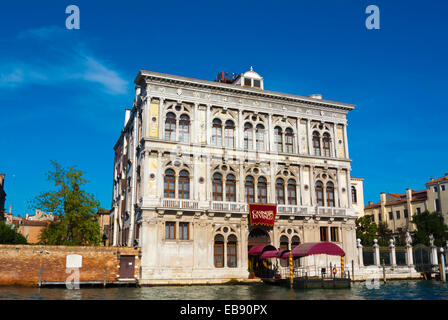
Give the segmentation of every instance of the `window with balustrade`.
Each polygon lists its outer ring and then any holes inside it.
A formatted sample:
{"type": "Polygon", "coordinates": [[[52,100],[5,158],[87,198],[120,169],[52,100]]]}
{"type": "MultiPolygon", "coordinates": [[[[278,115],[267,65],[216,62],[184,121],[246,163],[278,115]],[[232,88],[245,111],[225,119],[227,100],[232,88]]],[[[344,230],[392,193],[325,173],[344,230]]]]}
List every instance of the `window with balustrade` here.
{"type": "Polygon", "coordinates": [[[245,190],[247,203],[254,203],[255,201],[255,191],[254,178],[251,176],[247,176],[245,182],[245,190]]]}
{"type": "Polygon", "coordinates": [[[236,180],[234,175],[232,174],[228,174],[226,177],[226,201],[235,202],[236,202],[236,180]]]}
{"type": "Polygon", "coordinates": [[[258,183],[257,187],[258,191],[258,202],[261,203],[267,203],[267,182],[266,178],[262,177],[259,177],[258,179],[258,183]]]}
{"type": "Polygon", "coordinates": [[[174,113],[170,112],[168,114],[167,112],[165,123],[165,140],[173,141],[177,138],[175,138],[176,132],[176,117],[174,113]]]}
{"type": "Polygon", "coordinates": [[[183,170],[179,172],[178,187],[178,198],[183,199],[189,199],[190,197],[190,179],[188,171],[184,170],[183,170]]]}
{"type": "Polygon", "coordinates": [[[318,206],[324,206],[324,198],[323,187],[323,183],[320,181],[316,181],[315,188],[316,202],[318,206]]]}
{"type": "Polygon", "coordinates": [[[280,178],[279,177],[276,181],[276,192],[277,204],[284,205],[285,203],[285,196],[284,180],[280,178]]]}
{"type": "Polygon", "coordinates": [[[167,198],[175,198],[175,174],[174,170],[170,169],[168,169],[165,171],[164,180],[164,197],[167,198]]]}
{"type": "Polygon", "coordinates": [[[296,181],[293,179],[289,179],[288,182],[287,190],[288,198],[288,205],[297,205],[297,198],[296,185],[296,181]]]}
{"type": "Polygon", "coordinates": [[[330,207],[335,207],[334,190],[334,186],[333,182],[329,181],[328,181],[326,185],[326,190],[327,206],[330,207]]]}
{"type": "Polygon", "coordinates": [[[216,201],[223,201],[223,186],[222,175],[219,173],[215,173],[213,176],[212,188],[213,192],[213,200],[216,201]]]}

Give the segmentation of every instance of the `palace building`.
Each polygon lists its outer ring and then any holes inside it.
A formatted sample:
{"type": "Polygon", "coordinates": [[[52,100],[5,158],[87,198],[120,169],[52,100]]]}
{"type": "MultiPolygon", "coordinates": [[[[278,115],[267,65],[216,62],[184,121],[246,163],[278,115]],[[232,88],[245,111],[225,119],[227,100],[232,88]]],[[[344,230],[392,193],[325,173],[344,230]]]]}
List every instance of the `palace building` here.
{"type": "MultiPolygon", "coordinates": [[[[352,202],[353,192],[350,173],[351,169],[347,137],[347,114],[355,105],[325,100],[320,95],[302,96],[265,90],[264,79],[252,69],[244,74],[219,73],[215,82],[142,70],[137,74],[135,98],[131,109],[126,110],[124,127],[115,146],[113,193],[109,242],[115,246],[136,246],[141,248],[140,284],[188,283],[217,283],[249,277],[249,248],[261,244],[270,244],[279,249],[291,249],[300,243],[326,241],[334,242],[345,251],[345,262],[357,264],[355,221],[357,217],[352,202]],[[253,225],[249,216],[249,204],[262,204],[277,211],[271,225],[253,225]]],[[[259,216],[268,218],[273,216],[259,209],[259,216]]]]}

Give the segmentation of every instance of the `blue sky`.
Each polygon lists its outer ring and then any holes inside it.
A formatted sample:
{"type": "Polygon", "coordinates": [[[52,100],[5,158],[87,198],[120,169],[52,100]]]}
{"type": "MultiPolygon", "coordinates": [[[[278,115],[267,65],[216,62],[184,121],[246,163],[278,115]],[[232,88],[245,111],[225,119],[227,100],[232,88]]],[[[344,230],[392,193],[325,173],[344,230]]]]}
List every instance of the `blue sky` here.
{"type": "Polygon", "coordinates": [[[11,204],[16,214],[32,213],[26,203],[40,192],[50,189],[44,175],[50,168],[50,160],[55,160],[66,166],[75,165],[85,172],[89,181],[88,190],[96,195],[103,207],[110,208],[112,190],[113,146],[119,136],[124,120],[124,111],[133,101],[133,81],[139,69],[143,69],[203,79],[214,80],[218,71],[245,72],[251,66],[265,78],[265,89],[302,95],[321,93],[325,99],[355,104],[357,108],[348,115],[348,129],[352,176],[364,177],[365,201],[379,201],[379,192],[405,193],[405,188],[422,189],[430,177],[438,177],[447,172],[447,122],[448,26],[446,20],[447,2],[442,0],[380,1],[343,0],[339,1],[257,1],[249,0],[227,1],[49,1],[3,0],[0,4],[0,172],[6,172],[7,209],[11,204]],[[380,8],[381,30],[367,30],[365,26],[366,8],[371,3],[380,8]],[[65,7],[75,3],[80,9],[80,30],[65,29],[65,7]]]}

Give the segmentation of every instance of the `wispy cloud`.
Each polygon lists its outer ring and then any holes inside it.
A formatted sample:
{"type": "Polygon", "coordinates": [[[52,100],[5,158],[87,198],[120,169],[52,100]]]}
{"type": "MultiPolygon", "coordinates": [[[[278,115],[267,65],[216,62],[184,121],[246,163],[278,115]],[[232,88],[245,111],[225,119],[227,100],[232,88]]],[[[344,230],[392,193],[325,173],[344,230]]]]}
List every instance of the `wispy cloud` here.
{"type": "Polygon", "coordinates": [[[13,89],[28,85],[42,85],[55,86],[69,82],[90,83],[96,84],[107,93],[116,95],[126,93],[128,85],[126,81],[121,78],[120,73],[90,52],[85,43],[73,36],[73,32],[56,26],[49,26],[40,28],[25,30],[17,35],[10,46],[12,57],[0,57],[4,62],[0,64],[0,88],[8,88],[13,89]],[[22,50],[17,43],[27,43],[26,49],[33,47],[33,51],[28,54],[17,58],[14,51],[22,50]],[[15,43],[18,48],[13,48],[15,43]]]}

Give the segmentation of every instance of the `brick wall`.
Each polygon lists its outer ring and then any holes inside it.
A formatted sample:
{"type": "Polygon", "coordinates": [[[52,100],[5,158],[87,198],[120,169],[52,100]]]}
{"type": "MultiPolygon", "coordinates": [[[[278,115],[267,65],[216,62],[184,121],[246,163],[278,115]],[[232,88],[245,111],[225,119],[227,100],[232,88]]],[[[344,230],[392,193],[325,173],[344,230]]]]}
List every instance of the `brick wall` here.
{"type": "Polygon", "coordinates": [[[50,281],[65,282],[70,273],[66,273],[66,255],[77,254],[82,256],[82,267],[79,269],[80,273],[80,281],[103,281],[106,273],[106,282],[113,282],[118,281],[119,277],[120,264],[119,255],[135,255],[135,262],[134,277],[138,279],[140,264],[139,251],[138,249],[118,247],[90,247],[68,246],[13,245],[0,245],[0,285],[37,285],[40,277],[40,270],[42,267],[41,281],[50,281]]]}

